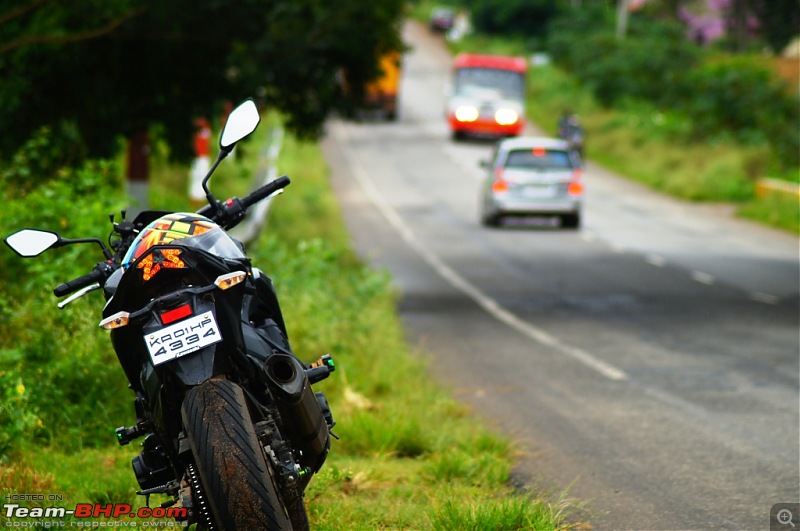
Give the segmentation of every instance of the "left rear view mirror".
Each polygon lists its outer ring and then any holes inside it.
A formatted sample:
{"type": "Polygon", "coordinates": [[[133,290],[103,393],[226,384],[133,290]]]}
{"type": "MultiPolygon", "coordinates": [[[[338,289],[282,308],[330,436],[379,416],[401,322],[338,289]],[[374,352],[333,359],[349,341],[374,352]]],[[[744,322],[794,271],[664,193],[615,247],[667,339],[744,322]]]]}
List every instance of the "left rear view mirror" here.
{"type": "Polygon", "coordinates": [[[37,256],[46,250],[56,245],[60,240],[60,236],[54,232],[31,229],[24,229],[8,236],[5,240],[6,244],[15,252],[22,257],[32,257],[37,256]]]}

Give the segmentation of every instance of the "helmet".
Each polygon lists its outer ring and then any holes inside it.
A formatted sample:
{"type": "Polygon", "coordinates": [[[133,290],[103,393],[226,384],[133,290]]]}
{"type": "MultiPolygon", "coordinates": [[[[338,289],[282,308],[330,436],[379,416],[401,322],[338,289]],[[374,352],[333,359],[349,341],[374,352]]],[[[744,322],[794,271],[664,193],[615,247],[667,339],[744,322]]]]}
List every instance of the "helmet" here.
{"type": "Polygon", "coordinates": [[[153,246],[169,244],[178,240],[179,246],[199,249],[224,258],[245,258],[243,251],[228,235],[223,229],[206,217],[190,213],[175,213],[163,216],[152,222],[139,233],[130,246],[122,262],[122,267],[126,269],[153,246]]]}

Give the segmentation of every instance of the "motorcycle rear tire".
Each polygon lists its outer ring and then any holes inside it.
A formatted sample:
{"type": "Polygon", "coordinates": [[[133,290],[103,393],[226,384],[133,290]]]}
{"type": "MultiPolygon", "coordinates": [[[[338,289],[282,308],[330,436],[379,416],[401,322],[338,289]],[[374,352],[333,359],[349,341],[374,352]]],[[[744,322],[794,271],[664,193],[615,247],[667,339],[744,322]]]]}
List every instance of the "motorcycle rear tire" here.
{"type": "Polygon", "coordinates": [[[190,390],[184,400],[182,411],[183,424],[215,523],[220,530],[231,530],[238,529],[280,531],[292,530],[292,526],[278,494],[269,463],[257,439],[242,390],[237,384],[226,380],[215,379],[206,382],[190,390]]]}

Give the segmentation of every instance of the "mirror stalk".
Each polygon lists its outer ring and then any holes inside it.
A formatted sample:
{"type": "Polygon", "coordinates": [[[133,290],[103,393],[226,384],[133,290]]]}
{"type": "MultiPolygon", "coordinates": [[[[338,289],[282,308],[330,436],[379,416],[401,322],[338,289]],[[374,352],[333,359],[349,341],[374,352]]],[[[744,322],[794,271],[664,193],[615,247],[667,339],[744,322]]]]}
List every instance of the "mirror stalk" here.
{"type": "Polygon", "coordinates": [[[81,243],[97,243],[101,248],[104,256],[107,260],[111,260],[113,258],[113,254],[101,240],[97,238],[92,238],[70,239],[60,238],[53,246],[53,248],[60,247],[67,245],[81,243]]]}
{"type": "Polygon", "coordinates": [[[202,181],[202,187],[206,195],[207,200],[212,208],[213,212],[210,217],[215,213],[219,211],[218,203],[208,187],[208,182],[211,176],[224,158],[230,153],[231,149],[227,149],[222,148],[219,152],[215,161],[202,181]]]}

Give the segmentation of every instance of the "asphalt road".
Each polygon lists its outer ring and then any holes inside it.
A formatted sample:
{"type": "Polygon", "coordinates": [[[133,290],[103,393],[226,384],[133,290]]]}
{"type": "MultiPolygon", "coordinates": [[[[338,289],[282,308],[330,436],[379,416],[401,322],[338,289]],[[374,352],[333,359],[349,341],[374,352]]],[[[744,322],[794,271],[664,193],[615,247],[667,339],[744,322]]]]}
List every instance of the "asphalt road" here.
{"type": "Polygon", "coordinates": [[[331,122],[323,145],[355,248],[374,266],[389,269],[402,296],[400,310],[411,344],[430,360],[432,374],[489,422],[518,441],[523,451],[516,474],[527,483],[552,494],[563,493],[587,503],[581,516],[597,529],[768,529],[770,508],[778,502],[800,502],[800,311],[799,239],[731,218],[727,207],[690,205],[662,197],[589,164],[585,177],[587,192],[582,230],[564,231],[545,224],[486,229],[478,223],[479,159],[488,157],[490,142],[452,142],[442,114],[449,59],[439,40],[420,27],[410,27],[406,39],[413,49],[405,58],[399,122],[331,122]]]}

